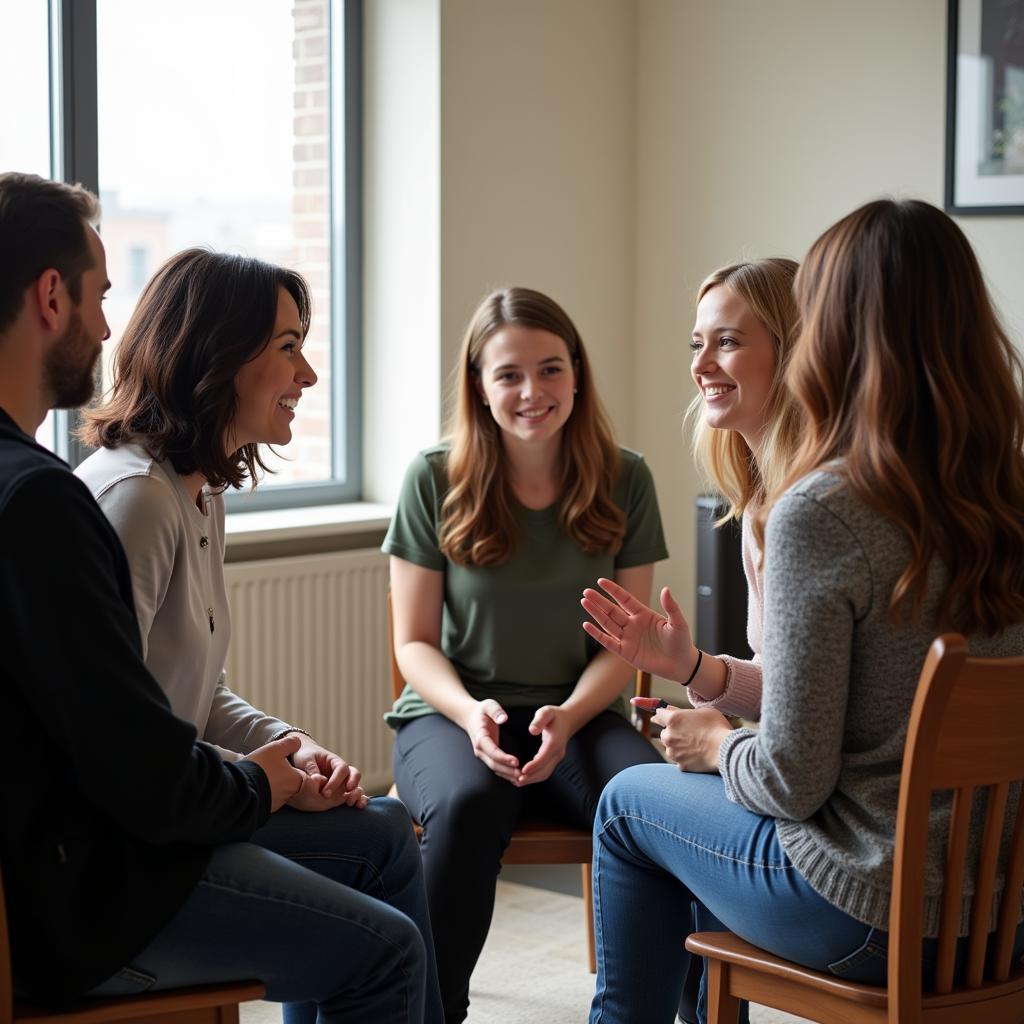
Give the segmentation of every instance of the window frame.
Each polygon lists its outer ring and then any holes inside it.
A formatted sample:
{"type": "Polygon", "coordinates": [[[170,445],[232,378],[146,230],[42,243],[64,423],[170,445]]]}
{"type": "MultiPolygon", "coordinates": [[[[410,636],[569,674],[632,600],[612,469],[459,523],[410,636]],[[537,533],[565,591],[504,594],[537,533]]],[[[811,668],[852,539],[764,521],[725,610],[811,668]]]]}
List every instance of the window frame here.
{"type": "MultiPolygon", "coordinates": [[[[362,203],[362,66],[363,0],[327,0],[330,80],[328,102],[330,137],[328,161],[330,236],[331,408],[331,480],[231,490],[225,496],[229,513],[359,502],[362,494],[362,266],[363,236],[362,203]]],[[[51,174],[56,180],[79,182],[99,196],[97,45],[97,0],[49,0],[51,174]]],[[[92,450],[72,436],[80,418],[75,410],[55,412],[54,433],[55,451],[75,468],[92,450]]]]}

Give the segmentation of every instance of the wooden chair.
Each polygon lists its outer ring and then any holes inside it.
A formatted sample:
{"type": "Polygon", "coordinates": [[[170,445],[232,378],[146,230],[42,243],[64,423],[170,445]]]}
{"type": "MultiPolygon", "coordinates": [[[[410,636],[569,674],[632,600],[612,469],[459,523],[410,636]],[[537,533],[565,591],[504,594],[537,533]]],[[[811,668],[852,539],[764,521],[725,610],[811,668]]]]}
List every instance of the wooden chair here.
{"type": "Polygon", "coordinates": [[[1010,963],[1024,876],[1024,805],[1019,795],[1015,800],[1016,822],[997,922],[993,961],[986,975],[985,956],[989,917],[1010,785],[1024,777],[1024,656],[1010,659],[969,659],[965,638],[952,634],[936,638],[927,654],[911,713],[898,803],[889,933],[888,986],[883,988],[852,983],[782,960],[728,933],[697,933],[687,938],[686,949],[709,960],[708,1019],[711,1024],[736,1021],[739,999],[747,999],[821,1022],[909,1024],[1018,1024],[1024,1020],[1024,968],[1010,963]],[[928,817],[933,792],[954,790],[945,872],[936,975],[932,991],[922,993],[921,967],[923,886],[928,817]],[[971,804],[979,788],[988,796],[981,851],[977,868],[965,974],[962,984],[953,985],[954,961],[971,804]]]}
{"type": "MultiPolygon", "coordinates": [[[[596,961],[591,878],[592,848],[592,832],[588,830],[571,827],[540,819],[523,819],[515,830],[502,858],[502,863],[508,865],[539,864],[580,864],[587,935],[588,962],[590,973],[596,973],[596,961]]],[[[406,685],[395,656],[393,636],[393,612],[390,592],[387,598],[388,637],[393,701],[397,699],[406,685]]],[[[637,671],[634,695],[646,697],[650,695],[650,674],[637,671]]],[[[649,717],[634,713],[633,722],[644,737],[649,736],[649,717]]],[[[422,826],[414,821],[418,837],[422,835],[422,826]]],[[[398,796],[397,788],[393,784],[388,795],[398,796]]]]}
{"type": "Polygon", "coordinates": [[[5,899],[0,885],[0,1024],[12,1024],[23,1021],[37,1021],[49,1024],[104,1024],[117,1021],[150,1021],[154,1024],[239,1024],[238,1003],[260,999],[265,995],[265,987],[259,982],[241,982],[222,985],[200,986],[125,997],[81,1000],[75,1007],[53,1010],[14,999],[5,899]]]}

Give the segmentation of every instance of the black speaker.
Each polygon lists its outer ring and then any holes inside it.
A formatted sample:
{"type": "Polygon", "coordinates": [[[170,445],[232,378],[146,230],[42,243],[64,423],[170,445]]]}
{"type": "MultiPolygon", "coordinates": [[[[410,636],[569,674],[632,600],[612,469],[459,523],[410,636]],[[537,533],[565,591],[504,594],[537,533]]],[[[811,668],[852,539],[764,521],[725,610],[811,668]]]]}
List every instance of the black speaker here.
{"type": "Polygon", "coordinates": [[[696,500],[696,528],[697,559],[695,644],[711,654],[728,654],[738,658],[749,659],[753,657],[746,636],[748,594],[742,559],[741,524],[732,521],[716,529],[714,523],[725,511],[720,498],[700,494],[696,500]]]}

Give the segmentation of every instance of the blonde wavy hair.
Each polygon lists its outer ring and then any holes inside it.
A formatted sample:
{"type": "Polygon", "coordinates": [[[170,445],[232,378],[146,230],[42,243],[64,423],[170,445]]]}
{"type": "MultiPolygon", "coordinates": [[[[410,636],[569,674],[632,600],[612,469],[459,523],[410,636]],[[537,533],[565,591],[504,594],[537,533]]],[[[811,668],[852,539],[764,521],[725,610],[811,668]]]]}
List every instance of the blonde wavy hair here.
{"type": "Polygon", "coordinates": [[[686,422],[691,424],[693,452],[696,463],[711,484],[727,501],[729,507],[717,525],[740,518],[746,509],[756,510],[764,503],[766,496],[787,476],[790,461],[799,444],[801,411],[785,384],[785,372],[798,330],[798,315],[792,286],[799,265],[791,259],[775,257],[729,265],[716,270],[704,280],[697,292],[697,305],[715,287],[726,286],[739,296],[768,331],[775,345],[775,369],[764,413],[766,427],[761,449],[756,457],[739,431],[710,427],[704,419],[704,397],[698,393],[687,408],[686,422]]]}
{"type": "MultiPolygon", "coordinates": [[[[803,441],[781,489],[817,468],[829,466],[857,498],[895,524],[908,537],[911,555],[889,598],[890,618],[920,620],[931,567],[939,561],[949,575],[932,624],[937,628],[993,634],[1024,619],[1024,367],[992,307],[976,257],[962,231],[946,214],[925,202],[884,200],[868,203],[836,223],[814,243],[796,278],[795,291],[803,326],[789,366],[788,383],[806,413],[803,441]]],[[[771,501],[761,509],[755,529],[762,538],[771,501]]]]}
{"type": "Polygon", "coordinates": [[[625,531],[625,516],[611,498],[622,460],[609,421],[594,388],[590,367],[579,333],[565,311],[546,295],[526,288],[512,287],[494,291],[482,300],[466,329],[456,373],[454,407],[448,433],[450,447],[447,458],[448,492],[442,504],[442,523],[439,533],[439,549],[456,564],[485,566],[506,562],[517,546],[520,530],[514,495],[506,473],[500,429],[477,391],[483,349],[493,335],[508,324],[546,330],[564,340],[576,375],[576,392],[573,409],[562,431],[561,462],[563,484],[557,508],[558,522],[566,533],[584,552],[619,551],[625,531]]]}

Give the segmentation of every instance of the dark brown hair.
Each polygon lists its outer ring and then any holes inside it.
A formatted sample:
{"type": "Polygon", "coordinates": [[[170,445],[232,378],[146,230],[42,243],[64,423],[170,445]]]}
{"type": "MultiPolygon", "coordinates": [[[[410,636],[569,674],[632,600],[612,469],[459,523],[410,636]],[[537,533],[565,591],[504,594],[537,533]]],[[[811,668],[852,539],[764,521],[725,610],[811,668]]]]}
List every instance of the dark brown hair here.
{"type": "MultiPolygon", "coordinates": [[[[815,242],[796,277],[795,291],[803,328],[790,362],[788,383],[806,411],[805,435],[788,482],[831,463],[855,496],[897,525],[909,540],[911,555],[890,597],[890,612],[895,620],[905,611],[918,620],[925,600],[929,572],[936,560],[948,570],[948,584],[936,610],[935,628],[993,634],[1024,619],[1024,367],[993,310],[975,254],[959,227],[941,211],[925,202],[880,200],[865,205],[838,222],[815,242]]],[[[765,510],[757,525],[763,536],[765,510]]]]}
{"type": "Polygon", "coordinates": [[[236,377],[241,367],[263,351],[270,339],[276,319],[280,288],[296,300],[304,337],[309,328],[311,305],[307,283],[297,273],[248,257],[190,248],[170,258],[147,284],[118,345],[114,363],[114,382],[108,400],[86,412],[79,437],[90,445],[111,448],[133,442],[142,445],[153,458],[170,461],[179,474],[201,473],[213,487],[239,487],[248,476],[255,483],[257,469],[267,471],[256,444],[248,444],[230,454],[224,447],[237,410],[236,377]]]}
{"type": "Polygon", "coordinates": [[[74,303],[81,301],[81,275],[94,265],[88,242],[88,225],[98,219],[100,210],[97,198],[82,186],[51,181],[35,175],[10,172],[0,174],[0,332],[11,325],[21,311],[25,291],[44,271],[52,269],[59,273],[74,303]]]}
{"type": "Polygon", "coordinates": [[[577,329],[563,309],[545,294],[526,288],[514,287],[491,292],[479,305],[467,329],[460,354],[448,458],[449,491],[443,503],[440,550],[458,564],[499,565],[510,557],[520,536],[514,496],[504,468],[501,429],[485,407],[476,387],[482,351],[490,338],[505,325],[518,325],[547,331],[564,340],[577,378],[573,409],[562,431],[562,491],[558,503],[558,520],[563,530],[587,553],[619,550],[625,531],[625,516],[611,498],[622,460],[608,420],[595,389],[587,357],[577,329]]]}

